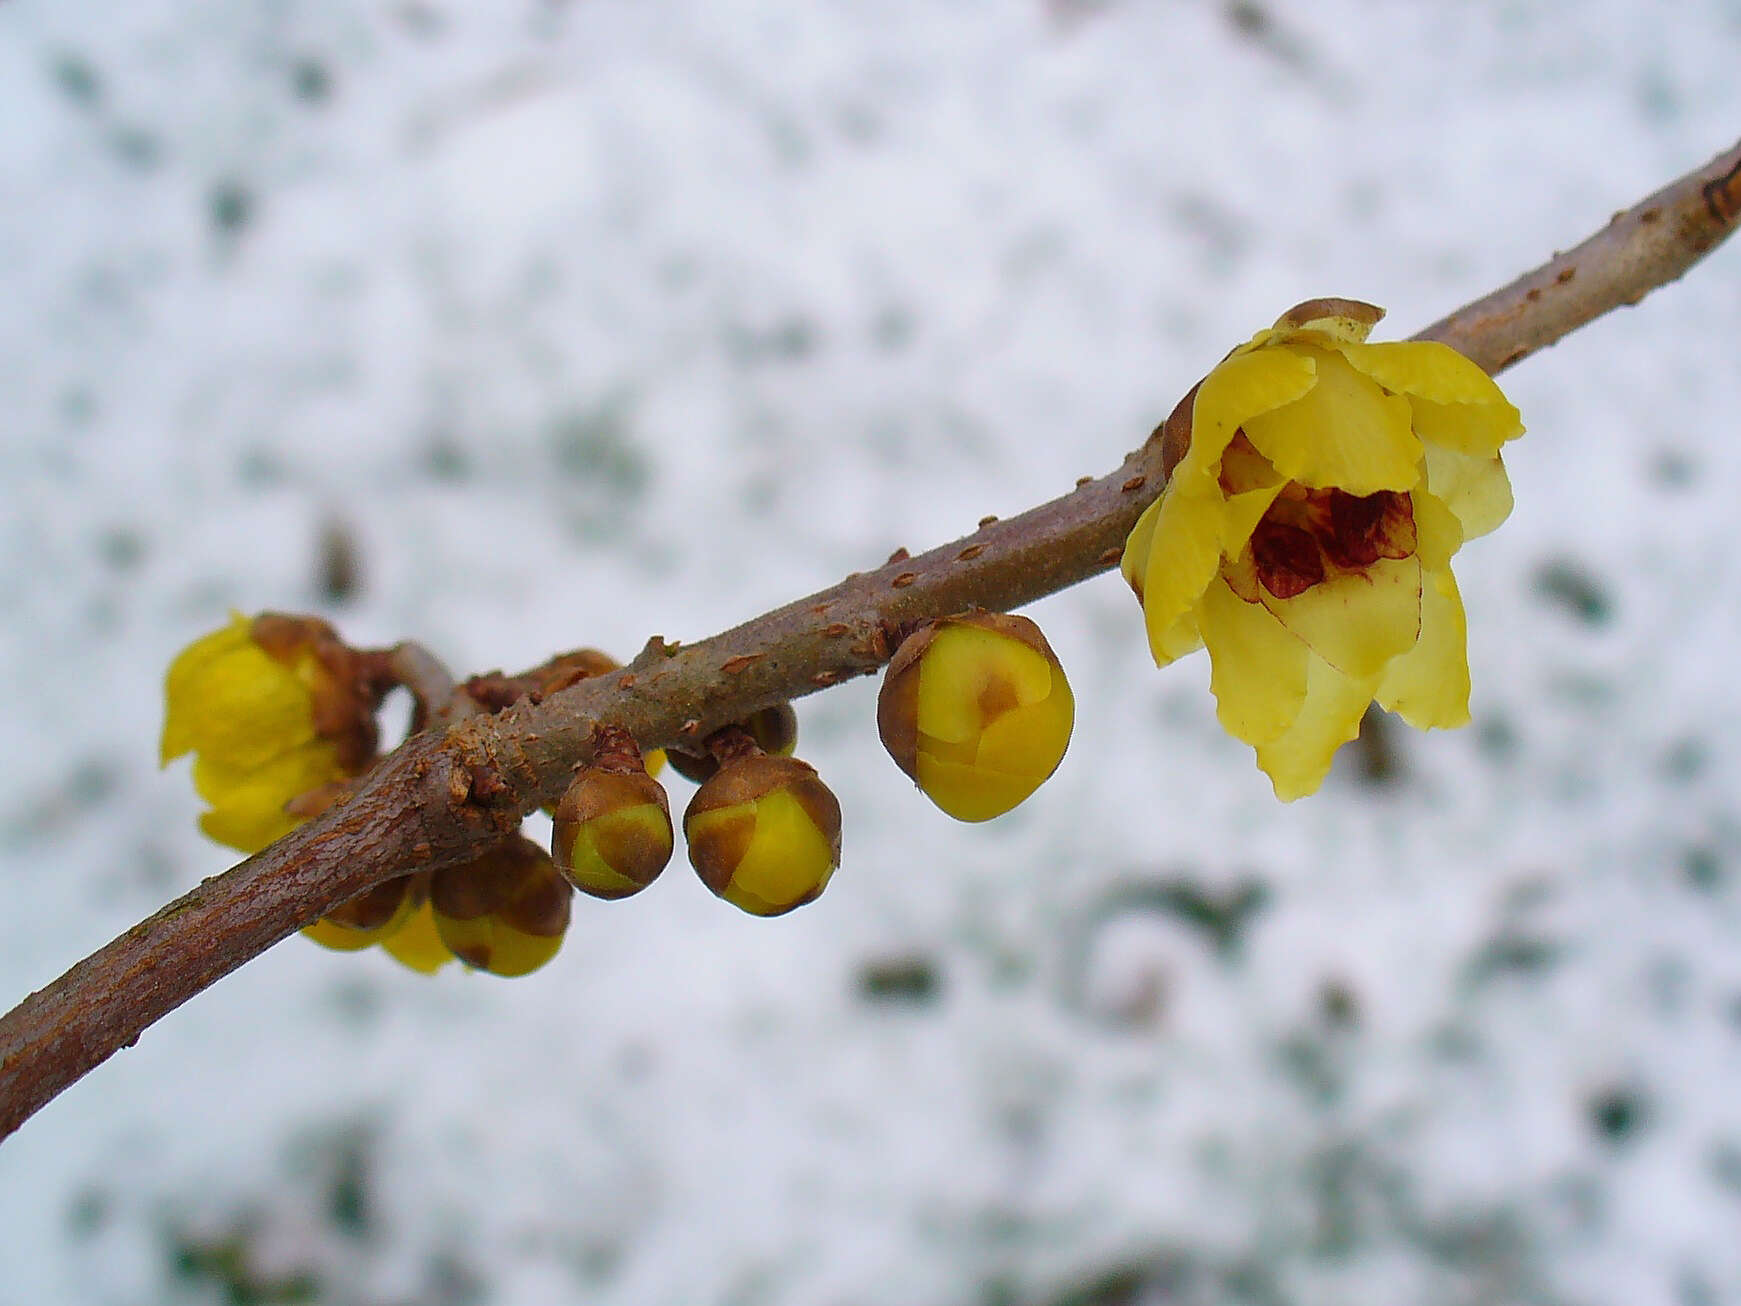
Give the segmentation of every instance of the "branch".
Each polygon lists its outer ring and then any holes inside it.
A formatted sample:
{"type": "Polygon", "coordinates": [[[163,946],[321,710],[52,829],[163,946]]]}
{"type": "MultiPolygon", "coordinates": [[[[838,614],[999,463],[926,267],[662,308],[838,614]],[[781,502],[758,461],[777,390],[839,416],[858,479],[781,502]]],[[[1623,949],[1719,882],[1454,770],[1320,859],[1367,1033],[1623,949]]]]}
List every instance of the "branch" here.
{"type": "MultiPolygon", "coordinates": [[[[626,729],[645,746],[698,746],[712,731],[751,713],[877,669],[891,656],[900,628],[974,606],[1007,611],[1116,566],[1126,534],[1161,487],[1158,441],[1129,455],[1116,471],[1009,521],[986,520],[975,533],[913,559],[900,552],[886,564],[695,645],[673,646],[655,637],[629,667],[578,682],[537,702],[526,696],[498,713],[465,717],[411,737],[333,807],[233,869],[210,880],[129,930],[0,1019],[0,1137],[174,1008],[302,926],[392,876],[464,862],[517,828],[523,815],[556,799],[575,765],[591,759],[595,726],[606,722],[626,729]]],[[[1631,208],[1575,249],[1426,329],[1417,338],[1446,341],[1493,372],[1502,370],[1591,320],[1677,278],[1731,233],[1741,212],[1741,144],[1631,208]]],[[[400,650],[401,667],[417,667],[425,699],[446,691],[446,676],[418,650],[400,650]]]]}
{"type": "Polygon", "coordinates": [[[1736,146],[1615,216],[1603,230],[1505,287],[1467,305],[1417,334],[1416,338],[1447,343],[1494,374],[1509,367],[1607,312],[1636,304],[1652,290],[1676,280],[1731,234],[1741,214],[1741,147],[1736,146]]]}

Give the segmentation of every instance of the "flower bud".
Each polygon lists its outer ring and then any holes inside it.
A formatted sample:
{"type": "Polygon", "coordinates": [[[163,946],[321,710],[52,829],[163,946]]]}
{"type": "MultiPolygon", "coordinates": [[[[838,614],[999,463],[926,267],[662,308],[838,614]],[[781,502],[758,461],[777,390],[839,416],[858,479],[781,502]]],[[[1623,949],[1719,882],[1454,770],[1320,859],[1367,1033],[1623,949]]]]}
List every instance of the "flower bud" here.
{"type": "Polygon", "coordinates": [[[399,876],[384,882],[345,903],[302,932],[321,945],[337,951],[359,950],[390,937],[400,929],[424,902],[427,888],[426,880],[419,876],[399,876]]]}
{"type": "Polygon", "coordinates": [[[589,895],[606,900],[627,897],[648,886],[660,874],[672,856],[674,837],[666,795],[662,787],[644,771],[615,770],[596,765],[581,769],[555,808],[552,850],[558,868],[571,884],[589,895]]]}
{"type": "Polygon", "coordinates": [[[516,834],[469,863],[436,871],[431,878],[430,899],[435,928],[442,943],[466,965],[502,976],[520,976],[538,969],[557,953],[570,919],[571,890],[547,854],[534,842],[516,834]]]}
{"type": "Polygon", "coordinates": [[[1019,804],[1053,773],[1064,755],[1073,727],[1074,698],[1057,657],[1035,624],[1022,616],[975,611],[939,620],[916,632],[903,643],[888,668],[878,700],[878,731],[893,760],[941,810],[958,820],[976,822],[999,816],[1019,804]]]}
{"type": "Polygon", "coordinates": [[[752,754],[726,763],[696,792],[684,816],[690,860],[711,892],[749,913],[768,917],[782,914],[819,897],[840,860],[841,819],[838,801],[809,765],[792,758],[752,754]]]}
{"type": "MultiPolygon", "coordinates": [[[[754,712],[736,727],[746,732],[763,753],[787,758],[794,752],[798,733],[796,713],[788,702],[754,712]]],[[[674,749],[669,752],[670,764],[679,774],[696,784],[704,783],[717,773],[720,764],[712,755],[700,756],[674,749]]]]}
{"type": "Polygon", "coordinates": [[[381,948],[398,962],[410,969],[426,975],[433,974],[455,958],[437,932],[431,906],[426,897],[421,905],[399,929],[381,941],[381,948]]]}

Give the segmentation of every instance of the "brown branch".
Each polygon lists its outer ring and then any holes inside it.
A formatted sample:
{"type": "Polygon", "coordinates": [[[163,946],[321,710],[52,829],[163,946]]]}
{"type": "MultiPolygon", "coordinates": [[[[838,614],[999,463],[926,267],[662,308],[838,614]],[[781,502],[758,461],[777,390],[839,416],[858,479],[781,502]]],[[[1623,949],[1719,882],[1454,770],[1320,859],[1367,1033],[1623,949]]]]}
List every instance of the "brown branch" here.
{"type": "Polygon", "coordinates": [[[1439,340],[1459,350],[1492,373],[1507,368],[1609,311],[1638,303],[1651,290],[1674,281],[1731,234],[1741,214],[1741,144],[1637,203],[1581,244],[1499,290],[1465,306],[1419,333],[1416,338],[1439,340]]]}
{"type": "Polygon", "coordinates": [[[412,695],[414,706],[411,729],[415,732],[434,722],[446,723],[447,718],[455,714],[470,715],[451,672],[433,653],[415,642],[407,641],[380,652],[381,680],[405,687],[412,695]]]}
{"type": "MultiPolygon", "coordinates": [[[[594,726],[606,722],[626,729],[645,746],[698,746],[710,732],[755,711],[877,669],[893,654],[894,635],[904,626],[974,606],[1007,611],[1115,566],[1126,534],[1160,487],[1158,452],[1144,446],[1112,473],[1007,522],[987,520],[974,534],[915,558],[902,557],[698,644],[676,647],[654,638],[628,668],[580,681],[535,703],[527,697],[492,715],[474,715],[412,738],[385,759],[345,798],[256,856],[199,887],[131,929],[0,1019],[0,1137],[174,1008],[297,929],[392,875],[465,861],[516,828],[523,814],[555,800],[574,766],[592,756],[594,726]]],[[[1740,145],[1634,207],[1574,250],[1425,330],[1420,337],[1445,340],[1495,372],[1682,273],[1732,231],[1741,205],[1740,145]]],[[[429,698],[440,692],[446,673],[406,651],[400,668],[429,698]]]]}

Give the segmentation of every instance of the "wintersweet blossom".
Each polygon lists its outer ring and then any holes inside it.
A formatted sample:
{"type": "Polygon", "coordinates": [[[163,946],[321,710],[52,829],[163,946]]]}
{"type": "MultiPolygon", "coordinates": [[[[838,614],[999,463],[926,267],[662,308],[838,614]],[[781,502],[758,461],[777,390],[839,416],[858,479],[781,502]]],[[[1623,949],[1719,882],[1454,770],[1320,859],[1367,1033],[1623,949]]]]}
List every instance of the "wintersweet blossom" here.
{"type": "Polygon", "coordinates": [[[1151,651],[1160,666],[1207,645],[1219,717],[1226,730],[1252,746],[1278,797],[1287,801],[1317,790],[1339,745],[1353,738],[1372,700],[1420,728],[1460,726],[1469,720],[1465,615],[1449,560],[1464,541],[1492,530],[1508,515],[1513,502],[1499,447],[1524,431],[1517,412],[1482,368],[1442,343],[1365,341],[1383,310],[1352,300],[1317,300],[1298,306],[1229,354],[1178,407],[1160,432],[1167,484],[1128,537],[1121,567],[1143,605],[1151,651]]]}
{"type": "Polygon", "coordinates": [[[374,746],[373,722],[353,685],[334,673],[331,628],[316,620],[268,614],[251,619],[234,612],[229,624],[195,641],[174,658],[165,679],[165,720],[159,753],[163,764],[194,752],[193,785],[211,809],[200,817],[200,828],[212,839],[245,853],[254,853],[297,826],[304,817],[286,810],[290,801],[353,774],[374,746]]]}

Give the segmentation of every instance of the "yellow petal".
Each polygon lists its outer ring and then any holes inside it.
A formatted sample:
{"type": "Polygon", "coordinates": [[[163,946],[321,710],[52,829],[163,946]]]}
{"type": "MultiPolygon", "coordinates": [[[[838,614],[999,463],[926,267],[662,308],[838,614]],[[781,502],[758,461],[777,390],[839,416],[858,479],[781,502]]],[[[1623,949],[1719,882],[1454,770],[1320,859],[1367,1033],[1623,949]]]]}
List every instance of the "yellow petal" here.
{"type": "Polygon", "coordinates": [[[1272,485],[1247,491],[1229,496],[1224,502],[1222,514],[1221,549],[1225,558],[1237,558],[1245,548],[1251,535],[1286,483],[1278,476],[1272,485]]]}
{"type": "Polygon", "coordinates": [[[1473,361],[1443,343],[1426,341],[1397,341],[1374,344],[1343,345],[1339,352],[1356,369],[1394,393],[1405,394],[1441,405],[1492,405],[1518,415],[1493,379],[1473,361]]]}
{"type": "Polygon", "coordinates": [[[1418,481],[1421,446],[1410,426],[1411,416],[1408,401],[1382,392],[1372,381],[1358,373],[1337,353],[1301,346],[1299,352],[1311,354],[1317,365],[1317,383],[1298,400],[1244,421],[1245,435],[1282,475],[1315,488],[1338,488],[1360,497],[1381,490],[1409,490],[1418,481]]]}
{"type": "Polygon", "coordinates": [[[166,725],[166,746],[186,749],[189,745],[203,756],[237,767],[255,766],[315,738],[311,693],[293,670],[275,661],[250,641],[200,665],[197,675],[170,689],[167,719],[175,724],[174,739],[166,725]]]}
{"type": "Polygon", "coordinates": [[[1225,728],[1236,737],[1255,745],[1275,738],[1289,728],[1305,698],[1308,651],[1301,642],[1288,634],[1264,607],[1243,601],[1219,578],[1205,594],[1197,617],[1212,663],[1211,687],[1218,701],[1218,717],[1225,728]]]}
{"type": "Polygon", "coordinates": [[[323,919],[303,928],[301,933],[323,947],[336,951],[346,952],[363,950],[373,946],[378,941],[375,933],[350,929],[337,925],[323,919]]]}
{"type": "Polygon", "coordinates": [[[1287,629],[1310,646],[1314,652],[1348,676],[1369,681],[1378,676],[1387,662],[1415,645],[1421,629],[1421,573],[1419,561],[1413,556],[1403,559],[1380,559],[1362,572],[1334,576],[1289,599],[1278,599],[1264,590],[1261,602],[1287,629]]]}
{"type": "Polygon", "coordinates": [[[1430,443],[1425,450],[1426,482],[1431,493],[1441,499],[1461,523],[1465,540],[1476,538],[1493,530],[1509,516],[1513,505],[1510,483],[1500,456],[1477,458],[1430,443]]]}
{"type": "Polygon", "coordinates": [[[343,774],[333,744],[317,740],[271,758],[265,764],[252,767],[233,767],[202,754],[196,757],[192,770],[192,777],[196,791],[209,803],[216,806],[239,802],[266,802],[279,808],[296,796],[340,778],[343,774]]]}
{"type": "Polygon", "coordinates": [[[1292,726],[1278,738],[1257,747],[1257,764],[1270,778],[1277,797],[1285,802],[1316,792],[1328,772],[1336,749],[1358,735],[1360,722],[1372,697],[1373,681],[1350,678],[1315,655],[1309,659],[1305,701],[1292,726]]]}
{"type": "Polygon", "coordinates": [[[1238,429],[1254,417],[1297,400],[1312,389],[1317,363],[1303,352],[1284,348],[1261,348],[1248,353],[1237,353],[1220,364],[1203,380],[1193,407],[1192,434],[1189,449],[1173,476],[1178,481],[1180,471],[1214,479],[1222,454],[1238,429]]]}
{"type": "Polygon", "coordinates": [[[1165,494],[1164,490],[1162,496],[1151,502],[1143,511],[1127,538],[1122,552],[1120,564],[1121,574],[1140,602],[1144,599],[1143,582],[1146,575],[1156,522],[1165,494]]]}
{"type": "Polygon", "coordinates": [[[965,624],[950,624],[937,630],[921,661],[916,714],[919,733],[955,744],[978,737],[985,724],[982,699],[990,689],[1012,693],[1017,704],[1024,706],[1040,702],[1053,692],[1053,667],[1041,653],[1000,632],[965,624]]]}
{"type": "Polygon", "coordinates": [[[206,836],[214,841],[249,855],[260,851],[295,828],[302,820],[287,815],[279,808],[255,804],[237,803],[203,813],[198,819],[199,827],[206,836]]]}
{"type": "Polygon", "coordinates": [[[1183,483],[1177,473],[1162,495],[1142,587],[1147,629],[1152,650],[1181,617],[1190,611],[1214,578],[1221,555],[1222,499],[1212,481],[1206,489],[1199,477],[1189,476],[1183,483]]]}
{"type": "Polygon", "coordinates": [[[779,914],[818,896],[836,869],[831,846],[802,804],[789,791],[777,790],[756,800],[754,830],[748,846],[721,896],[741,909],[759,915],[779,914]]]}
{"type": "Polygon", "coordinates": [[[1457,727],[1469,723],[1470,674],[1467,661],[1465,614],[1455,580],[1449,568],[1430,573],[1430,583],[1423,588],[1421,636],[1413,649],[1390,662],[1378,684],[1376,697],[1382,706],[1402,716],[1411,725],[1421,729],[1457,727]]]}
{"type": "Polygon", "coordinates": [[[1220,468],[1219,483],[1226,495],[1230,497],[1252,490],[1284,486],[1287,480],[1247,441],[1237,440],[1223,452],[1220,468]]]}
{"type": "Polygon", "coordinates": [[[1031,778],[1036,786],[1054,772],[1064,756],[1074,727],[1074,697],[1062,673],[1054,674],[1051,692],[1042,700],[1005,711],[985,724],[975,761],[980,768],[1031,778]]]}
{"type": "Polygon", "coordinates": [[[1457,518],[1441,500],[1424,488],[1418,488],[1410,494],[1416,537],[1416,554],[1425,570],[1431,572],[1447,568],[1452,557],[1463,542],[1463,528],[1457,518]]]}
{"type": "Polygon", "coordinates": [[[234,768],[211,760],[203,753],[196,757],[192,772],[195,788],[213,809],[200,817],[200,828],[213,840],[247,853],[254,853],[301,824],[301,818],[289,816],[282,809],[292,798],[343,776],[333,745],[316,740],[254,768],[234,768]]]}
{"type": "Polygon", "coordinates": [[[1427,445],[1436,445],[1481,458],[1489,458],[1497,454],[1503,443],[1522,434],[1524,429],[1516,409],[1508,405],[1438,404],[1410,397],[1415,432],[1427,445]]]}
{"type": "Polygon", "coordinates": [[[974,823],[991,819],[1006,813],[1021,803],[1037,789],[1040,780],[931,756],[921,753],[916,762],[916,780],[942,811],[959,821],[974,823]]]}
{"type": "Polygon", "coordinates": [[[1351,365],[1391,391],[1406,395],[1412,408],[1414,430],[1422,440],[1478,457],[1492,457],[1504,442],[1524,433],[1519,414],[1490,376],[1472,361],[1439,342],[1391,342],[1381,344],[1344,347],[1341,352],[1351,365]]]}
{"type": "Polygon", "coordinates": [[[436,916],[440,942],[470,967],[503,977],[520,977],[539,969],[555,956],[562,946],[564,934],[539,935],[526,932],[490,914],[462,921],[436,916]]]}
{"type": "Polygon", "coordinates": [[[213,665],[249,643],[250,622],[240,613],[232,612],[229,624],[198,639],[182,650],[171,663],[165,678],[165,724],[160,743],[160,760],[164,764],[196,748],[194,724],[199,696],[199,687],[207,678],[213,665]]]}
{"type": "Polygon", "coordinates": [[[533,934],[513,928],[498,921],[494,923],[488,969],[491,974],[503,977],[520,977],[538,970],[554,957],[560,949],[565,936],[561,934],[549,936],[533,934]]]}
{"type": "Polygon", "coordinates": [[[442,941],[436,929],[433,912],[426,899],[405,924],[381,943],[382,948],[399,962],[409,968],[424,974],[432,974],[453,959],[453,955],[442,941]]]}
{"type": "Polygon", "coordinates": [[[667,859],[671,849],[672,830],[667,812],[656,804],[648,803],[633,807],[616,809],[576,824],[570,845],[559,853],[563,874],[577,888],[593,896],[609,900],[630,896],[646,887],[650,881],[623,874],[600,847],[601,836],[606,843],[633,856],[645,849],[662,850],[667,859]]]}
{"type": "Polygon", "coordinates": [[[1151,637],[1151,652],[1158,666],[1164,666],[1203,647],[1203,642],[1195,612],[1183,614],[1171,627],[1162,632],[1158,640],[1151,637]]]}

